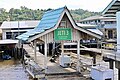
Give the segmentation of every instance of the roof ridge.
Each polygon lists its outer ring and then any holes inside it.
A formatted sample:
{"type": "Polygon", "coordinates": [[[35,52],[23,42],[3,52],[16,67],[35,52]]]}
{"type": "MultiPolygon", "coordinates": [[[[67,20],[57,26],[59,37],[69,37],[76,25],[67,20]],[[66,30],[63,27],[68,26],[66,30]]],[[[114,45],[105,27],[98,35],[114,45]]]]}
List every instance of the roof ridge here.
{"type": "Polygon", "coordinates": [[[55,9],[50,10],[45,12],[45,14],[48,13],[58,10],[59,10],[64,8],[65,10],[66,6],[63,7],[62,7],[55,9]]]}

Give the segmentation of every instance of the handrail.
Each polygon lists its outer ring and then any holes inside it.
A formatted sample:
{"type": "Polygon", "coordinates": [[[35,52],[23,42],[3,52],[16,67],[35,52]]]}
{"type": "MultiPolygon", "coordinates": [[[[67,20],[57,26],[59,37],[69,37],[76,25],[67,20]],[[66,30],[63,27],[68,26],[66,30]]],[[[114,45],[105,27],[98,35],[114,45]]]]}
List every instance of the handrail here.
{"type": "Polygon", "coordinates": [[[61,44],[58,45],[54,48],[50,51],[52,51],[59,47],[61,44]]]}

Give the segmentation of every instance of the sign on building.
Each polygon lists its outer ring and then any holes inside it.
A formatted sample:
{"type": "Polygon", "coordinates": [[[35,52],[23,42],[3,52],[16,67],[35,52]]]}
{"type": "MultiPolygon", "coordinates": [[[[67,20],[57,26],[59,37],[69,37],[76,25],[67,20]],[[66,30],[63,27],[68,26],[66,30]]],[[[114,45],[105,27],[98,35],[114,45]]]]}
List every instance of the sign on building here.
{"type": "Polygon", "coordinates": [[[59,28],[55,30],[54,33],[54,40],[71,40],[72,38],[72,32],[71,28],[59,28]]]}

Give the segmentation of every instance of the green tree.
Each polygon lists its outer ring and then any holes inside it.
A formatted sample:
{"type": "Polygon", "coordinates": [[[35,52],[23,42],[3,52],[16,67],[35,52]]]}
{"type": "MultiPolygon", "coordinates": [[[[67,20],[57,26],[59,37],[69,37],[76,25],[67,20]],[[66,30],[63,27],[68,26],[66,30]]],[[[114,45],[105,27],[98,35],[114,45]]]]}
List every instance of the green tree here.
{"type": "MultiPolygon", "coordinates": [[[[20,9],[17,9],[11,8],[7,13],[6,9],[2,8],[0,10],[0,21],[6,21],[9,15],[11,21],[20,20],[40,20],[41,19],[43,14],[44,14],[44,12],[51,10],[53,10],[51,8],[45,9],[40,9],[42,10],[38,9],[35,9],[35,10],[27,8],[28,7],[22,6],[21,5],[20,9]]],[[[86,10],[80,9],[76,9],[74,10],[70,10],[71,13],[75,21],[78,21],[85,18],[96,15],[100,15],[100,13],[98,12],[91,12],[86,10]]]]}

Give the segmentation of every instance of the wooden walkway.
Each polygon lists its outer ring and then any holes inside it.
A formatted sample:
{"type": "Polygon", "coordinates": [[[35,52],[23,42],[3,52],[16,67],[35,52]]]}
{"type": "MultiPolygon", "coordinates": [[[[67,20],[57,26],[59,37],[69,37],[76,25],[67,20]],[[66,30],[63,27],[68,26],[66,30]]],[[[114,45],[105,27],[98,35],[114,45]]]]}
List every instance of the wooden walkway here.
{"type": "Polygon", "coordinates": [[[120,61],[120,53],[117,52],[113,50],[104,49],[92,48],[88,48],[90,49],[86,48],[87,49],[84,48],[80,49],[83,50],[84,50],[93,52],[102,54],[103,56],[108,58],[111,59],[115,60],[120,61]]]}
{"type": "Polygon", "coordinates": [[[103,56],[114,60],[120,61],[120,53],[117,52],[113,50],[104,49],[92,48],[86,49],[88,48],[84,49],[86,48],[80,50],[92,51],[91,52],[99,53],[103,56]]]}
{"type": "MultiPolygon", "coordinates": [[[[105,57],[115,60],[120,61],[120,53],[117,52],[113,50],[104,49],[94,48],[80,48],[80,50],[84,51],[88,51],[93,52],[99,54],[100,54],[105,57]]],[[[73,51],[78,49],[76,48],[65,48],[64,50],[69,51],[73,51]]]]}
{"type": "MultiPolygon", "coordinates": [[[[45,75],[58,75],[63,74],[61,75],[70,74],[76,74],[76,70],[75,70],[71,68],[65,68],[61,67],[58,63],[52,63],[48,60],[50,59],[48,57],[47,66],[47,71],[46,69],[45,75]]],[[[106,57],[116,60],[120,61],[120,55],[115,52],[112,50],[106,50],[104,49],[100,50],[102,49],[93,48],[85,49],[81,48],[81,50],[86,50],[94,52],[99,53],[106,57]]],[[[37,53],[37,63],[40,67],[44,69],[44,55],[38,52],[37,53]]],[[[34,49],[28,45],[24,45],[25,50],[27,51],[30,56],[34,59],[34,49]]],[[[92,58],[89,58],[89,60],[87,59],[82,59],[83,58],[85,57],[81,56],[82,61],[81,59],[81,62],[88,62],[84,64],[87,65],[85,64],[90,65],[92,64],[92,58]],[[90,61],[91,59],[91,63],[90,61]]],[[[73,57],[74,57],[74,60],[76,58],[77,59],[77,55],[75,53],[73,57]],[[75,56],[76,55],[76,57],[75,56]]],[[[107,63],[103,62],[105,63],[101,62],[100,62],[100,64],[106,66],[105,64],[107,63]]]]}
{"type": "MultiPolygon", "coordinates": [[[[110,53],[114,51],[112,50],[103,49],[95,48],[80,48],[80,50],[84,51],[88,51],[98,53],[102,54],[100,53],[106,53],[110,52],[110,53]]],[[[65,51],[75,51],[73,50],[77,51],[77,48],[64,48],[65,51]]]]}
{"type": "MultiPolygon", "coordinates": [[[[47,64],[47,69],[45,73],[45,74],[49,75],[56,74],[67,74],[76,73],[76,70],[75,70],[71,68],[64,68],[59,65],[60,64],[50,62],[48,57],[47,61],[48,59],[47,64]]],[[[37,62],[36,62],[40,67],[44,69],[44,55],[39,52],[37,52],[37,62]]],[[[33,48],[28,45],[29,44],[24,44],[26,45],[23,45],[23,47],[31,57],[32,58],[34,59],[34,49],[31,49],[33,48]]]]}

